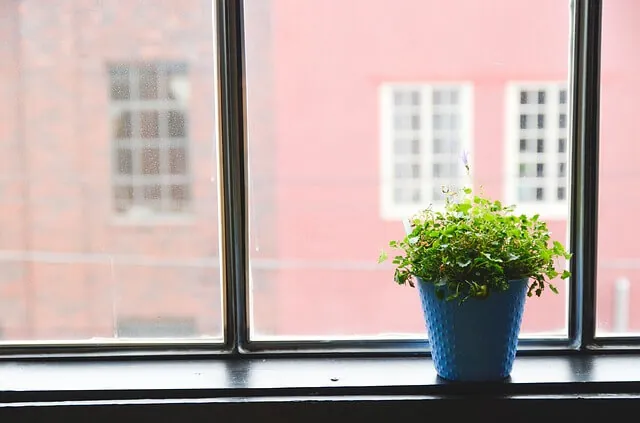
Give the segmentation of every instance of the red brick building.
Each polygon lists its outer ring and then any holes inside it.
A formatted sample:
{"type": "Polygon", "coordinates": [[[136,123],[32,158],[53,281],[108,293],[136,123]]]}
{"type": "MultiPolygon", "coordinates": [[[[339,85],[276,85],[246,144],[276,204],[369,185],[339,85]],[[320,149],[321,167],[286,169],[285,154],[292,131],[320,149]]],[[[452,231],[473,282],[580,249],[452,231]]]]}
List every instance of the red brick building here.
{"type": "Polygon", "coordinates": [[[25,1],[3,0],[0,4],[0,84],[2,163],[1,295],[0,320],[5,339],[71,339],[112,336],[119,330],[124,333],[154,332],[153,323],[167,324],[167,335],[220,335],[220,301],[217,229],[217,189],[214,147],[214,71],[211,2],[195,0],[177,1],[25,1]]]}

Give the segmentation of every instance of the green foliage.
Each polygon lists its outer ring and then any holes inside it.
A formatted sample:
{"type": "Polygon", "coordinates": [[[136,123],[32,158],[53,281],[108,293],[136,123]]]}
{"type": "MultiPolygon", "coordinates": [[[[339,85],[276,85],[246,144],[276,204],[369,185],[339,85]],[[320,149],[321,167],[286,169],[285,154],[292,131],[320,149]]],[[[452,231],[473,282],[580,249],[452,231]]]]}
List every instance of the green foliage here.
{"type": "MultiPolygon", "coordinates": [[[[414,277],[435,284],[438,296],[447,300],[457,300],[461,303],[470,298],[480,299],[485,298],[492,293],[507,290],[509,280],[529,279],[528,296],[540,296],[547,286],[554,293],[559,292],[549,281],[559,276],[562,280],[570,277],[570,272],[566,270],[560,273],[556,270],[556,261],[572,257],[558,241],[552,241],[546,224],[537,216],[515,215],[515,206],[505,206],[499,201],[492,201],[481,196],[474,195],[469,187],[459,192],[444,190],[447,197],[444,212],[434,211],[429,208],[412,217],[410,221],[413,230],[402,239],[391,241],[388,245],[393,249],[400,250],[404,254],[393,257],[392,262],[396,267],[394,279],[397,284],[414,286],[414,277]]],[[[379,258],[379,263],[388,259],[387,254],[383,251],[379,258]]]]}

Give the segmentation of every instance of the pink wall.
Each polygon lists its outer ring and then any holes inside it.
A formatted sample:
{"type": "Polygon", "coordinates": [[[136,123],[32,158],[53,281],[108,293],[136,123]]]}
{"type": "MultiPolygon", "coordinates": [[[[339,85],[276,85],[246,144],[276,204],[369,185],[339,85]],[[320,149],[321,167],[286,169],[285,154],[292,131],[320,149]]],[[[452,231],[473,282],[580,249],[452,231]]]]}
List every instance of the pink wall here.
{"type": "Polygon", "coordinates": [[[631,329],[640,331],[640,314],[637,309],[640,302],[640,249],[637,242],[640,235],[638,223],[638,210],[640,203],[635,189],[640,183],[637,158],[640,154],[639,134],[637,126],[637,102],[640,97],[640,55],[638,49],[640,34],[637,23],[640,16],[640,3],[633,0],[614,0],[604,2],[603,9],[601,105],[600,134],[600,166],[598,268],[598,318],[600,327],[607,329],[612,328],[614,303],[613,294],[614,282],[619,278],[627,278],[631,281],[630,310],[631,329]]]}
{"type": "Polygon", "coordinates": [[[553,0],[524,3],[504,0],[490,12],[483,10],[482,3],[470,0],[447,2],[417,0],[396,2],[373,0],[307,2],[282,0],[274,2],[275,83],[277,123],[279,203],[289,205],[278,214],[280,225],[303,224],[305,231],[287,231],[280,236],[282,257],[349,258],[368,260],[397,228],[397,223],[382,223],[379,214],[379,165],[378,89],[381,83],[399,81],[472,81],[474,85],[474,151],[474,168],[478,181],[486,186],[489,194],[500,192],[494,181],[502,179],[502,168],[504,137],[504,85],[511,80],[564,80],[567,74],[568,8],[553,0]],[[527,20],[528,29],[513,35],[514,26],[504,20],[527,20]],[[332,241],[347,229],[351,236],[340,235],[340,244],[332,241]],[[469,28],[478,28],[477,32],[469,35],[469,28]]]}
{"type": "MultiPolygon", "coordinates": [[[[473,168],[477,184],[482,184],[491,197],[504,197],[505,85],[511,81],[557,81],[567,79],[570,18],[569,3],[555,0],[516,2],[505,0],[492,2],[491,10],[476,0],[441,1],[413,0],[324,0],[320,1],[272,0],[275,132],[277,157],[278,257],[293,267],[280,269],[277,285],[279,333],[368,333],[374,330],[422,330],[415,293],[392,286],[390,270],[374,266],[375,257],[389,239],[403,235],[400,223],[380,220],[380,148],[378,88],[384,82],[472,81],[473,85],[473,168]],[[311,267],[344,262],[361,270],[320,271],[311,267]]],[[[640,33],[634,28],[640,5],[631,0],[608,2],[605,11],[603,85],[607,90],[603,96],[600,262],[619,257],[638,257],[635,241],[635,206],[635,196],[629,195],[627,182],[635,181],[640,174],[632,172],[638,145],[630,140],[634,133],[632,113],[639,89],[637,44],[640,33]],[[625,224],[625,236],[610,229],[625,224]]],[[[526,331],[555,331],[565,324],[566,288],[562,295],[529,301],[525,321],[526,331]]],[[[600,270],[600,284],[602,321],[610,314],[609,295],[612,271],[600,270]]],[[[549,222],[555,237],[565,242],[566,226],[563,220],[549,222]]],[[[634,328],[640,329],[640,315],[632,314],[634,328]]]]}

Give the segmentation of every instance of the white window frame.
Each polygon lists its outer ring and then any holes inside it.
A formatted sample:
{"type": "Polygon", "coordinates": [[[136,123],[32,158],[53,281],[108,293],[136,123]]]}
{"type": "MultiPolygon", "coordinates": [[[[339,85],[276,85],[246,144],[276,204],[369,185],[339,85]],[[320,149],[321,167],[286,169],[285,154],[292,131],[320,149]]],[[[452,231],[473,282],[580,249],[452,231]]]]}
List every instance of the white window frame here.
{"type": "MultiPolygon", "coordinates": [[[[516,204],[516,213],[521,213],[529,215],[539,214],[543,219],[562,220],[568,218],[569,212],[570,185],[568,177],[570,173],[570,141],[569,137],[570,119],[570,110],[568,84],[564,81],[514,81],[507,84],[505,92],[505,150],[504,173],[505,177],[504,190],[504,196],[506,204],[516,204]],[[519,169],[521,161],[520,142],[522,131],[520,127],[520,93],[522,89],[535,91],[544,90],[546,97],[543,113],[545,117],[544,132],[544,143],[545,147],[542,153],[526,153],[535,155],[542,154],[544,158],[543,162],[545,166],[544,187],[545,191],[553,194],[553,200],[546,199],[542,201],[520,202],[518,196],[519,178],[519,169]],[[557,199],[559,157],[558,144],[560,138],[565,138],[565,196],[563,201],[557,199]],[[568,95],[564,106],[566,118],[565,128],[561,129],[559,125],[559,117],[561,110],[559,99],[560,90],[565,90],[568,95]]],[[[540,136],[531,134],[531,139],[540,136]]]]}
{"type": "MultiPolygon", "coordinates": [[[[468,81],[448,81],[444,82],[416,82],[386,83],[380,86],[379,92],[380,152],[380,212],[382,219],[395,221],[405,219],[430,206],[435,210],[440,210],[444,208],[444,201],[433,201],[433,196],[424,194],[431,192],[431,186],[421,189],[422,197],[420,203],[410,204],[396,204],[394,197],[394,167],[395,163],[394,148],[394,131],[393,122],[395,107],[393,100],[395,91],[399,89],[417,90],[421,92],[421,98],[430,98],[434,89],[458,88],[459,92],[460,125],[459,130],[461,145],[461,150],[469,153],[469,165],[473,168],[472,160],[473,112],[473,84],[468,81]]],[[[420,181],[432,179],[433,151],[432,143],[434,138],[434,132],[432,126],[433,106],[430,101],[422,101],[420,105],[420,166],[421,170],[420,181]]],[[[471,179],[462,172],[461,179],[465,185],[471,185],[471,179]]],[[[460,170],[464,168],[460,157],[460,170]]]]}

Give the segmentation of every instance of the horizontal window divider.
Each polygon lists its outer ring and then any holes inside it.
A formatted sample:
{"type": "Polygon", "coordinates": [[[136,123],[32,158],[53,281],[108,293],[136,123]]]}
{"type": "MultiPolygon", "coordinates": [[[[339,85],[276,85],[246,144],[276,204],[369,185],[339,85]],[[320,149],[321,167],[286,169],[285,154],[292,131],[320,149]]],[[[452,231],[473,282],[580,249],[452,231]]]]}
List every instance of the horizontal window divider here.
{"type": "MultiPolygon", "coordinates": [[[[364,359],[430,357],[430,350],[427,340],[409,340],[397,341],[387,340],[347,341],[335,340],[326,342],[308,341],[251,342],[247,346],[234,350],[228,348],[220,341],[167,341],[151,343],[128,341],[124,343],[120,341],[107,344],[68,343],[46,344],[17,344],[0,346],[0,364],[15,361],[47,362],[68,361],[91,362],[113,361],[139,361],[160,362],[168,360],[221,360],[225,361],[239,359],[303,359],[307,358],[336,360],[354,358],[364,359]]],[[[592,344],[582,348],[572,345],[568,339],[525,339],[520,341],[517,357],[557,357],[574,356],[579,357],[633,355],[640,354],[640,342],[628,339],[608,339],[602,344],[592,344]]]]}
{"type": "Polygon", "coordinates": [[[38,344],[32,343],[5,345],[0,346],[0,363],[15,360],[31,360],[40,361],[75,360],[88,361],[110,359],[137,359],[153,361],[181,356],[222,357],[228,357],[232,355],[231,350],[225,349],[222,340],[193,342],[194,341],[182,342],[169,340],[157,343],[129,342],[116,341],[109,344],[67,343],[44,343],[38,344]]]}
{"type": "MultiPolygon", "coordinates": [[[[429,350],[429,344],[427,340],[421,339],[365,339],[363,340],[328,340],[324,341],[312,340],[277,340],[251,341],[243,345],[242,354],[251,355],[297,356],[312,355],[326,355],[338,357],[342,355],[372,356],[387,355],[401,356],[406,355],[426,355],[429,350]]],[[[570,350],[574,350],[569,339],[556,338],[538,338],[536,339],[523,339],[519,341],[518,354],[542,353],[546,351],[555,352],[570,350]]]]}
{"type": "MultiPolygon", "coordinates": [[[[39,360],[78,359],[83,360],[120,358],[125,359],[137,358],[150,361],[184,357],[219,358],[246,357],[323,357],[327,358],[370,357],[397,357],[428,356],[430,352],[428,341],[417,339],[393,340],[394,339],[363,340],[289,341],[254,341],[246,343],[235,351],[226,347],[221,340],[190,340],[158,339],[157,341],[115,340],[98,343],[76,342],[30,342],[0,345],[0,362],[14,359],[39,360]]],[[[588,355],[598,349],[578,351],[568,339],[523,339],[519,341],[518,356],[546,356],[580,353],[588,355]]],[[[633,351],[632,344],[625,351],[633,351]]]]}
{"type": "Polygon", "coordinates": [[[593,350],[610,352],[618,350],[635,350],[640,351],[640,338],[636,337],[612,336],[610,337],[596,337],[587,347],[588,349],[593,350]]]}

